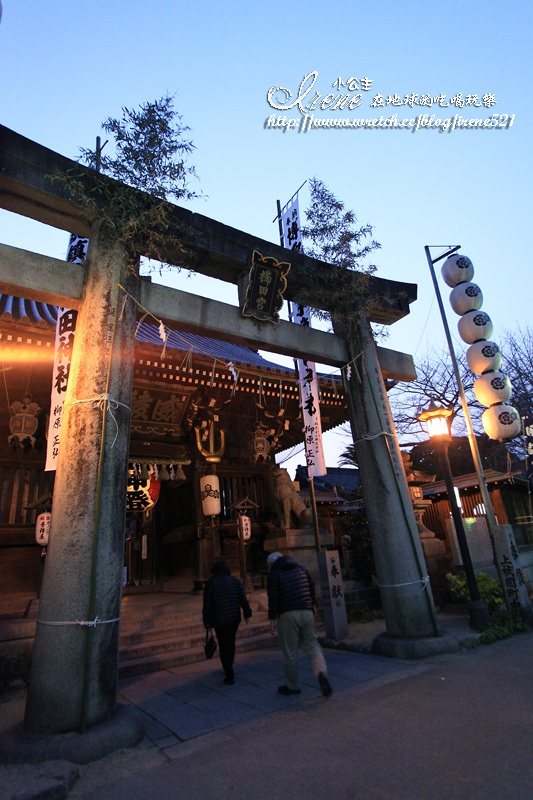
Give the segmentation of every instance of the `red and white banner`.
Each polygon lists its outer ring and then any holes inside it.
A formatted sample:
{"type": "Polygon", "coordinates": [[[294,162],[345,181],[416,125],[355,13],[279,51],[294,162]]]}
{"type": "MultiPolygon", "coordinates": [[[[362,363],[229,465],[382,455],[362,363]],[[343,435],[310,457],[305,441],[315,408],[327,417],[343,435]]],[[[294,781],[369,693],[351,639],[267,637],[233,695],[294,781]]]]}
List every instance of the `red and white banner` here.
{"type": "MultiPolygon", "coordinates": [[[[314,362],[297,359],[295,361],[298,373],[304,426],[303,430],[308,472],[309,477],[319,477],[327,474],[323,451],[322,433],[318,385],[314,362]]],[[[299,213],[298,195],[296,194],[283,209],[281,213],[284,246],[300,252],[302,247],[299,213]]],[[[289,302],[289,317],[293,323],[311,327],[310,311],[307,307],[289,302]]]]}
{"type": "MultiPolygon", "coordinates": [[[[70,367],[72,349],[77,318],[77,311],[59,306],[56,328],[55,349],[50,410],[47,441],[47,454],[45,471],[55,471],[59,452],[60,438],[65,397],[70,367]]],[[[67,256],[66,260],[72,263],[80,263],[86,259],[89,240],[72,234],[70,238],[67,256]]]]}

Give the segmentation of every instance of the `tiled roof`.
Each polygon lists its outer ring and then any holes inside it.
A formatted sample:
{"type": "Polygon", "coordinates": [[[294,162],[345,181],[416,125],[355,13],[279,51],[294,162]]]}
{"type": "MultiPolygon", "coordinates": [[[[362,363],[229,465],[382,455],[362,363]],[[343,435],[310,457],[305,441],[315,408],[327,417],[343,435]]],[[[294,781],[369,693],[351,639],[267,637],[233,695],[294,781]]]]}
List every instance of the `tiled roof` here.
{"type": "Polygon", "coordinates": [[[55,326],[57,318],[57,308],[56,306],[3,294],[0,294],[0,319],[19,322],[24,324],[35,325],[42,328],[55,326]]]}
{"type": "MultiPolygon", "coordinates": [[[[202,354],[226,362],[232,362],[236,365],[243,364],[279,371],[287,371],[286,368],[264,358],[256,351],[246,346],[189,333],[166,329],[168,333],[166,347],[186,352],[192,350],[193,354],[202,354]]],[[[57,317],[57,310],[56,306],[3,294],[0,294],[0,319],[46,328],[55,328],[57,317]]],[[[158,326],[142,321],[136,331],[136,339],[141,343],[163,347],[163,342],[159,334],[158,326]]]]}
{"type": "MultiPolygon", "coordinates": [[[[286,369],[263,358],[257,351],[242,345],[189,333],[171,330],[168,334],[166,347],[184,351],[188,351],[192,349],[192,353],[202,354],[226,362],[232,361],[236,366],[241,363],[273,369],[277,371],[286,369]]],[[[162,347],[163,343],[157,326],[142,322],[137,329],[136,338],[140,342],[155,345],[162,347]]]]}
{"type": "MultiPolygon", "coordinates": [[[[326,476],[314,477],[314,484],[315,488],[323,491],[336,491],[342,497],[352,494],[357,491],[360,491],[360,482],[359,469],[351,467],[328,467],[326,476]]],[[[300,465],[297,467],[295,479],[300,482],[302,489],[308,489],[308,479],[307,466],[300,465]]]]}

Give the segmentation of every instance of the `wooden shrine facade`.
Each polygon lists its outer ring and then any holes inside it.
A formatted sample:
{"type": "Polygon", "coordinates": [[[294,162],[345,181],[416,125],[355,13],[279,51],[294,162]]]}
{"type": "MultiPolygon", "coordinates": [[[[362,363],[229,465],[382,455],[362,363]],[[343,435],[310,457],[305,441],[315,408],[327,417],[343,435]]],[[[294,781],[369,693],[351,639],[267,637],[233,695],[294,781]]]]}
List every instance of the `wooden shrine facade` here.
{"type": "MultiPolygon", "coordinates": [[[[247,567],[252,573],[265,571],[264,538],[280,532],[271,479],[277,453],[302,445],[302,425],[298,389],[293,370],[272,363],[251,348],[172,330],[163,344],[157,326],[143,321],[137,329],[131,412],[129,466],[139,471],[139,479],[147,486],[157,478],[159,494],[156,504],[148,511],[129,503],[125,536],[124,580],[128,593],[134,586],[155,588],[170,585],[190,590],[211,559],[211,542],[199,495],[199,477],[207,471],[216,471],[220,481],[222,511],[216,523],[224,553],[238,573],[237,505],[247,499],[251,501],[252,537],[248,547],[247,567]],[[221,436],[225,440],[219,460],[209,468],[210,447],[220,448],[221,436]]],[[[41,511],[51,508],[55,471],[45,471],[45,464],[57,307],[0,294],[0,367],[3,376],[0,390],[0,574],[3,588],[13,584],[26,592],[38,591],[42,552],[35,539],[35,520],[41,511]],[[35,419],[33,436],[14,436],[14,407],[25,402],[35,419]]],[[[339,425],[348,418],[342,383],[340,376],[319,378],[320,398],[324,431],[339,425]]],[[[83,491],[83,473],[72,476],[83,491]]]]}

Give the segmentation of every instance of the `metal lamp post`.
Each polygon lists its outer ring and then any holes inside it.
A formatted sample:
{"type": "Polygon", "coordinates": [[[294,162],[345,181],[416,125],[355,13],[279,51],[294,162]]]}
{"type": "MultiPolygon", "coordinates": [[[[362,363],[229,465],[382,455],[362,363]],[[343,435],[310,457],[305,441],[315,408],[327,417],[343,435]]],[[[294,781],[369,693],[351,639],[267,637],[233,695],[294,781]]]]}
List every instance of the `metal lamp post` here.
{"type": "Polygon", "coordinates": [[[449,418],[453,412],[450,408],[438,407],[432,399],[428,408],[419,415],[418,420],[426,423],[429,437],[437,449],[447,491],[458,543],[462,558],[465,575],[471,598],[469,605],[470,625],[474,630],[483,630],[487,628],[491,619],[487,604],[480,598],[461,513],[457,502],[448,454],[451,437],[449,425],[449,418]]]}

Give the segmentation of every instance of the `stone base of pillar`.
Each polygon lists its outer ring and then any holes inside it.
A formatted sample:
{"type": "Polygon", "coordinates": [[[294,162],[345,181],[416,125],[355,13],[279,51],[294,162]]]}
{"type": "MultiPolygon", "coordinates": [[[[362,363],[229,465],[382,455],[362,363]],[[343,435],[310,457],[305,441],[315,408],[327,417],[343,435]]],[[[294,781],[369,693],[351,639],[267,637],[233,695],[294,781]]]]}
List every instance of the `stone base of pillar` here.
{"type": "Polygon", "coordinates": [[[372,652],[382,656],[406,659],[419,659],[441,654],[461,651],[461,645],[457,638],[449,633],[439,636],[415,639],[406,639],[391,637],[386,633],[382,633],[375,638],[372,645],[372,652]]]}
{"type": "Polygon", "coordinates": [[[46,761],[63,760],[77,764],[83,764],[99,760],[118,749],[135,746],[142,740],[144,733],[143,725],[134,707],[121,705],[111,718],[89,728],[83,733],[72,732],[47,736],[32,736],[25,734],[21,725],[16,725],[2,733],[0,737],[0,763],[5,764],[23,763],[32,764],[46,761]]]}

